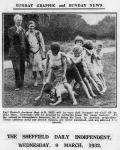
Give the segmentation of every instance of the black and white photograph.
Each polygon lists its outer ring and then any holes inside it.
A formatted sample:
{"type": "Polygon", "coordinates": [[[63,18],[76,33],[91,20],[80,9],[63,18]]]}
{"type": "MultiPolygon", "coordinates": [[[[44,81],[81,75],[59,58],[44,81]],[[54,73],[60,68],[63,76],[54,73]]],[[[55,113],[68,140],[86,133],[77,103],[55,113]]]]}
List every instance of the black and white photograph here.
{"type": "Polygon", "coordinates": [[[2,39],[3,44],[2,53],[3,55],[2,60],[3,64],[2,77],[3,86],[2,93],[3,93],[2,106],[6,108],[34,108],[53,107],[67,108],[71,107],[84,108],[117,108],[117,85],[116,81],[117,77],[117,40],[116,36],[117,32],[117,14],[112,12],[83,12],[85,13],[80,12],[43,13],[33,12],[35,13],[2,13],[2,39]]]}

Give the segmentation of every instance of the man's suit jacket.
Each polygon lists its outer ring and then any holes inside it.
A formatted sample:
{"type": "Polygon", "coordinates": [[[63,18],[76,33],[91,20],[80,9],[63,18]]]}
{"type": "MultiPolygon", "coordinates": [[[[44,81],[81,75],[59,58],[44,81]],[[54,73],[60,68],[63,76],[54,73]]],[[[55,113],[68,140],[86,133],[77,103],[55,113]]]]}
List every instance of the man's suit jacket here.
{"type": "Polygon", "coordinates": [[[21,27],[21,29],[19,33],[15,32],[17,31],[17,27],[15,26],[14,26],[10,28],[9,27],[8,34],[10,41],[9,57],[12,59],[17,58],[21,56],[25,58],[28,57],[28,52],[29,48],[28,47],[28,43],[26,38],[24,29],[21,27]]]}

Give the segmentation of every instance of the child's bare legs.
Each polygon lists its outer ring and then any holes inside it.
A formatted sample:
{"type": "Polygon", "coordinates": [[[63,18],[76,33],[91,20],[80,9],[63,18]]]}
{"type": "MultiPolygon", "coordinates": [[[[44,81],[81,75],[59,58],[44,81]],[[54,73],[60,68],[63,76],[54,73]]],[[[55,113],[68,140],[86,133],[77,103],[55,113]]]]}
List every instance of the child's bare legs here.
{"type": "Polygon", "coordinates": [[[97,74],[99,78],[100,79],[103,86],[103,92],[105,92],[107,88],[106,83],[104,77],[102,73],[98,73],[100,74],[97,74]]]}
{"type": "Polygon", "coordinates": [[[44,84],[40,92],[39,96],[35,98],[35,101],[39,101],[43,96],[45,84],[44,84]]]}
{"type": "Polygon", "coordinates": [[[85,83],[83,82],[85,81],[82,81],[80,82],[85,93],[88,99],[92,99],[92,98],[85,83]]]}
{"type": "Polygon", "coordinates": [[[64,86],[68,92],[70,96],[70,97],[73,101],[73,105],[77,105],[77,103],[76,99],[74,95],[74,93],[70,85],[71,84],[65,83],[64,82],[64,86]]]}
{"type": "Polygon", "coordinates": [[[100,73],[100,75],[103,81],[105,87],[107,88],[105,79],[102,73],[100,73]]]}
{"type": "Polygon", "coordinates": [[[73,88],[75,85],[76,84],[75,80],[72,80],[70,83],[71,87],[73,88]]]}
{"type": "MultiPolygon", "coordinates": [[[[95,88],[95,89],[100,89],[96,91],[102,91],[103,90],[103,85],[100,79],[99,79],[99,77],[97,76],[97,74],[95,74],[93,71],[89,70],[91,76],[90,76],[91,78],[90,79],[92,80],[90,81],[95,88]]],[[[102,94],[101,92],[100,94],[102,94]]],[[[89,77],[88,77],[89,78],[89,77]]],[[[89,80],[89,79],[88,80],[89,80]]]]}
{"type": "MultiPolygon", "coordinates": [[[[82,79],[84,80],[84,81],[91,95],[91,96],[95,97],[96,96],[92,89],[92,88],[87,78],[86,77],[82,79]]],[[[91,99],[92,99],[92,98],[91,97],[91,99]]]]}
{"type": "Polygon", "coordinates": [[[45,81],[45,75],[43,70],[41,71],[39,71],[40,77],[41,75],[42,83],[45,81]]]}
{"type": "Polygon", "coordinates": [[[95,79],[91,79],[93,78],[90,76],[86,78],[89,80],[89,81],[95,88],[99,94],[102,94],[98,87],[97,83],[93,80],[95,79]]]}

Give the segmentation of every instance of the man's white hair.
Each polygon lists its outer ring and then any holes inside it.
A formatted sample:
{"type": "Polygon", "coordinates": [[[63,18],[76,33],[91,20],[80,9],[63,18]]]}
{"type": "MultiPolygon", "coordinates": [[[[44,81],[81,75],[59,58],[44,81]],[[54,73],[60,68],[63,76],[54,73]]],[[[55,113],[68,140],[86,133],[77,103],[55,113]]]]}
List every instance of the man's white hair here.
{"type": "Polygon", "coordinates": [[[13,21],[14,19],[14,22],[19,19],[23,20],[22,19],[22,15],[17,14],[15,15],[13,21]]]}

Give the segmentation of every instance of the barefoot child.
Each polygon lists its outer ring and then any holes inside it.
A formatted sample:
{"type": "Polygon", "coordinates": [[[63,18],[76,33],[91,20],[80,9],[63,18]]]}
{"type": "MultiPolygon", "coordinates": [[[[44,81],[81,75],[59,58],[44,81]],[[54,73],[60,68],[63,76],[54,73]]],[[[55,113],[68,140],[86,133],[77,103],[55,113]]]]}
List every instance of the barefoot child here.
{"type": "Polygon", "coordinates": [[[102,60],[101,60],[103,56],[102,48],[103,46],[101,42],[100,41],[97,45],[97,48],[94,53],[96,63],[94,64],[96,64],[95,67],[98,67],[97,71],[97,75],[99,79],[100,79],[103,85],[103,92],[105,92],[107,88],[106,85],[106,84],[103,73],[103,69],[102,60]]]}
{"type": "Polygon", "coordinates": [[[73,61],[72,58],[74,57],[69,54],[67,56],[66,54],[67,62],[67,67],[66,76],[68,83],[73,83],[71,82],[75,81],[75,83],[79,84],[79,86],[80,84],[83,89],[88,99],[92,99],[92,98],[85,83],[84,82],[80,73],[76,65],[73,61]]]}
{"type": "Polygon", "coordinates": [[[72,60],[75,64],[84,82],[91,96],[94,97],[96,96],[92,89],[92,88],[89,82],[90,78],[89,80],[90,76],[89,73],[87,69],[86,63],[84,61],[82,53],[83,49],[82,47],[77,44],[76,44],[73,49],[73,55],[72,60]]]}
{"type": "Polygon", "coordinates": [[[87,65],[88,70],[90,74],[91,80],[93,84],[93,85],[99,94],[102,94],[103,86],[101,82],[96,73],[98,69],[98,67],[94,67],[94,60],[93,62],[94,58],[93,55],[94,57],[93,50],[93,45],[92,41],[86,41],[83,46],[84,48],[84,59],[87,65]]]}
{"type": "Polygon", "coordinates": [[[66,60],[65,55],[61,52],[60,51],[60,47],[59,43],[55,42],[51,44],[51,50],[52,51],[48,52],[47,57],[46,68],[46,72],[50,72],[48,74],[47,80],[46,78],[46,83],[53,83],[57,84],[55,86],[57,90],[57,94],[58,100],[54,103],[50,104],[52,105],[56,105],[62,102],[62,94],[66,91],[67,91],[70,97],[73,101],[73,105],[77,105],[77,102],[74,96],[74,93],[71,86],[67,83],[66,78],[66,60]]]}

